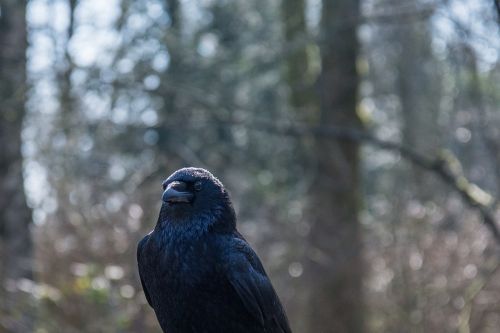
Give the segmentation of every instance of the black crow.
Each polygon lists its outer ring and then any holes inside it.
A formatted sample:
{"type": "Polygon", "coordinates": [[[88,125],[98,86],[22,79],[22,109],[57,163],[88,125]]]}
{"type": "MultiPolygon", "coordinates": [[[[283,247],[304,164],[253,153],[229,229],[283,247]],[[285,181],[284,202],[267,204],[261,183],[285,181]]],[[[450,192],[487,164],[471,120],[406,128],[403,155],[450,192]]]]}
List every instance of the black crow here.
{"type": "Polygon", "coordinates": [[[154,310],[163,331],[167,333],[291,333],[286,315],[275,291],[257,255],[246,241],[237,231],[235,213],[228,194],[219,180],[206,170],[199,168],[184,168],[175,172],[163,182],[162,205],[157,223],[154,229],[139,242],[137,252],[140,279],[148,303],[154,310]]]}

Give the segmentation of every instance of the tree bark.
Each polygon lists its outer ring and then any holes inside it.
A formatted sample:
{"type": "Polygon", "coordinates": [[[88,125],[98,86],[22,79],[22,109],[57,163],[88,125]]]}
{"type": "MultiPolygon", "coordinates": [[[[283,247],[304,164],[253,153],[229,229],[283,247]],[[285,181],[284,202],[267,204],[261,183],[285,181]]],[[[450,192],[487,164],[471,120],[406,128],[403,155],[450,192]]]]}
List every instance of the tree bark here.
{"type": "Polygon", "coordinates": [[[316,111],[316,99],[311,82],[310,63],[307,51],[308,44],[304,42],[308,37],[305,14],[305,0],[283,0],[281,7],[285,44],[285,54],[287,55],[285,61],[285,79],[289,89],[289,100],[290,104],[296,111],[300,111],[305,116],[316,111]]]}
{"type": "MultiPolygon", "coordinates": [[[[284,41],[283,52],[286,56],[284,60],[283,80],[286,84],[288,89],[288,102],[292,119],[302,119],[313,125],[318,115],[319,105],[318,96],[314,89],[314,81],[310,72],[310,62],[307,50],[309,46],[305,41],[308,35],[305,13],[306,7],[305,0],[282,0],[281,7],[284,41]]],[[[308,314],[303,308],[308,301],[308,294],[306,278],[303,274],[290,280],[293,290],[292,301],[285,305],[291,325],[294,331],[302,332],[307,331],[306,321],[308,314]]],[[[296,148],[297,159],[308,162],[310,154],[305,147],[310,146],[310,136],[301,137],[301,144],[296,148]]],[[[292,243],[295,253],[291,255],[304,259],[304,239],[302,234],[297,237],[287,241],[292,243]]]]}
{"type": "Polygon", "coordinates": [[[163,96],[163,108],[160,115],[159,133],[160,137],[158,148],[162,151],[173,151],[171,146],[173,141],[169,131],[166,128],[166,119],[176,119],[180,113],[179,108],[180,100],[179,95],[176,90],[171,87],[172,82],[181,82],[183,71],[182,46],[182,40],[181,36],[182,24],[181,5],[179,0],[165,0],[164,3],[165,10],[168,14],[171,21],[170,27],[165,31],[164,42],[168,50],[169,58],[170,58],[168,68],[161,76],[161,84],[160,89],[163,96]]]}
{"type": "Polygon", "coordinates": [[[6,306],[5,313],[7,319],[0,322],[0,332],[4,329],[9,332],[30,332],[33,323],[30,313],[26,308],[30,306],[28,297],[17,291],[20,280],[32,278],[32,243],[30,231],[31,212],[27,205],[24,191],[22,165],[21,142],[22,125],[25,112],[26,84],[26,50],[27,46],[25,13],[26,7],[26,1],[8,0],[0,0],[0,10],[0,141],[3,149],[0,158],[0,279],[1,285],[0,292],[5,291],[2,302],[6,306]]]}
{"type": "MultiPolygon", "coordinates": [[[[397,27],[395,36],[401,51],[397,59],[397,90],[401,104],[401,112],[403,123],[403,144],[414,149],[418,153],[430,156],[438,156],[439,138],[438,121],[441,89],[440,84],[439,68],[433,56],[431,46],[431,38],[427,19],[414,26],[403,24],[397,27]]],[[[427,190],[433,186],[434,180],[417,168],[412,167],[410,178],[415,180],[412,186],[408,186],[409,193],[417,193],[420,199],[424,201],[432,199],[433,195],[427,190]]]]}
{"type": "MultiPolygon", "coordinates": [[[[362,279],[363,268],[358,213],[360,201],[359,167],[360,163],[358,143],[318,138],[315,142],[315,149],[317,168],[310,196],[312,200],[310,207],[311,227],[309,235],[308,265],[306,273],[309,277],[311,289],[308,307],[310,310],[308,324],[308,332],[356,333],[364,331],[363,314],[362,279]]],[[[324,0],[320,28],[320,44],[322,67],[319,86],[321,108],[320,113],[320,124],[332,125],[351,128],[361,128],[361,123],[356,112],[358,77],[356,66],[356,59],[358,55],[358,43],[355,24],[359,15],[359,0],[347,0],[329,1],[324,0]]]]}

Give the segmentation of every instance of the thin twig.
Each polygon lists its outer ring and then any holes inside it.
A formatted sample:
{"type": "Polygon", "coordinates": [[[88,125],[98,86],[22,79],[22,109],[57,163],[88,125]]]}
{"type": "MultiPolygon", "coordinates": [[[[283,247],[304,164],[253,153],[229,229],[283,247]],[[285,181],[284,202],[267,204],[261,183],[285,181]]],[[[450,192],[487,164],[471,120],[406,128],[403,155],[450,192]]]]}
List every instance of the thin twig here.
{"type": "Polygon", "coordinates": [[[266,132],[290,136],[296,136],[311,135],[316,137],[331,138],[338,140],[353,141],[371,145],[378,148],[400,154],[405,159],[409,161],[415,165],[436,175],[447,185],[460,195],[467,205],[479,212],[485,225],[490,229],[496,241],[500,244],[500,231],[496,223],[492,208],[495,201],[492,195],[467,180],[461,171],[461,166],[457,159],[449,152],[445,151],[439,156],[434,158],[430,158],[413,150],[403,144],[381,139],[366,131],[359,129],[330,126],[327,126],[281,125],[259,122],[248,126],[249,128],[266,132]]]}

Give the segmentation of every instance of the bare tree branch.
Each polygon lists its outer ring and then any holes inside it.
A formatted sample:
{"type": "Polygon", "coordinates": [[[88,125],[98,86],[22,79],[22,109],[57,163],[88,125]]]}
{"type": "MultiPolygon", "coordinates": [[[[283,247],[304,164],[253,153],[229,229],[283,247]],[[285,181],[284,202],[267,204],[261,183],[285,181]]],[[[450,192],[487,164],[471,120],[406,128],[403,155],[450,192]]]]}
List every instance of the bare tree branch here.
{"type": "MultiPolygon", "coordinates": [[[[460,162],[449,152],[445,151],[439,156],[431,158],[419,153],[400,143],[380,139],[366,130],[331,126],[313,126],[295,123],[281,124],[274,122],[254,120],[247,121],[233,120],[218,116],[214,111],[211,115],[218,125],[235,126],[241,126],[253,130],[263,131],[268,133],[295,137],[307,135],[342,140],[355,141],[374,146],[378,148],[400,154],[404,158],[415,165],[436,175],[446,184],[461,196],[467,205],[479,212],[485,225],[489,228],[498,244],[500,244],[500,230],[496,223],[493,209],[497,201],[493,196],[476,185],[469,182],[462,172],[460,162]]],[[[216,108],[215,103],[210,102],[209,94],[199,95],[198,92],[188,90],[179,85],[174,88],[189,96],[193,101],[210,109],[216,108]]],[[[170,128],[178,128],[178,124],[169,124],[162,124],[163,129],[170,128]]],[[[236,105],[224,109],[228,111],[241,108],[236,105]]],[[[198,125],[207,126],[206,122],[198,125]]]]}
{"type": "Polygon", "coordinates": [[[496,223],[493,211],[493,206],[496,201],[491,194],[483,190],[476,185],[469,182],[463,174],[460,162],[448,151],[443,151],[438,157],[430,158],[411,149],[399,143],[380,139],[366,131],[360,129],[350,128],[344,128],[332,126],[309,126],[293,124],[289,125],[279,125],[262,122],[258,122],[249,126],[250,128],[271,133],[290,136],[298,136],[309,135],[334,139],[360,142],[366,144],[385,150],[400,154],[404,158],[419,167],[432,173],[438,177],[447,185],[460,195],[467,205],[479,212],[485,225],[490,229],[496,241],[500,244],[500,231],[496,223]]]}
{"type": "MultiPolygon", "coordinates": [[[[214,124],[232,127],[237,126],[247,128],[248,130],[265,132],[274,135],[280,135],[294,137],[313,136],[335,140],[354,141],[398,154],[403,158],[415,165],[435,175],[454,191],[458,193],[464,202],[479,213],[483,222],[490,230],[496,241],[500,246],[500,231],[493,212],[499,201],[494,196],[469,181],[463,173],[461,165],[457,158],[450,151],[444,150],[437,156],[429,157],[417,152],[411,148],[400,143],[381,139],[377,137],[368,131],[362,129],[331,126],[314,126],[295,123],[280,123],[258,120],[232,120],[220,117],[213,113],[213,121],[198,123],[192,121],[188,124],[193,127],[200,128],[214,124]]],[[[180,129],[177,123],[163,123],[157,130],[180,129]]],[[[131,126],[127,133],[138,128],[131,126]]]]}

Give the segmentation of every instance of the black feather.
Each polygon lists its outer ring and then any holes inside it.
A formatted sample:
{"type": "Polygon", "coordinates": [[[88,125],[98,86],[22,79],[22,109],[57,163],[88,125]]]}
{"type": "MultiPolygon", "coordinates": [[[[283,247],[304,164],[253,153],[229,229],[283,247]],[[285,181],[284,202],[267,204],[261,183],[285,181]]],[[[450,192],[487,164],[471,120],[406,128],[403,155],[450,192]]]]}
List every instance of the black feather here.
{"type": "Polygon", "coordinates": [[[226,332],[255,333],[291,333],[284,310],[272,285],[259,259],[250,246],[237,231],[235,225],[235,215],[228,195],[221,183],[206,170],[187,167],[176,172],[164,182],[166,190],[170,192],[163,196],[168,202],[163,203],[159,218],[154,230],[139,242],[137,256],[141,281],[147,301],[154,310],[164,332],[173,333],[222,333],[226,332]],[[170,199],[179,193],[185,198],[194,198],[190,201],[170,199]],[[192,191],[190,195],[186,195],[185,191],[192,191]]]}
{"type": "MultiPolygon", "coordinates": [[[[143,246],[147,241],[149,237],[149,235],[147,235],[138,243],[137,252],[137,261],[138,263],[141,262],[140,254],[141,254],[143,246]]],[[[140,280],[146,299],[149,305],[152,306],[151,300],[147,289],[144,283],[142,276],[140,276],[140,280]]]]}

